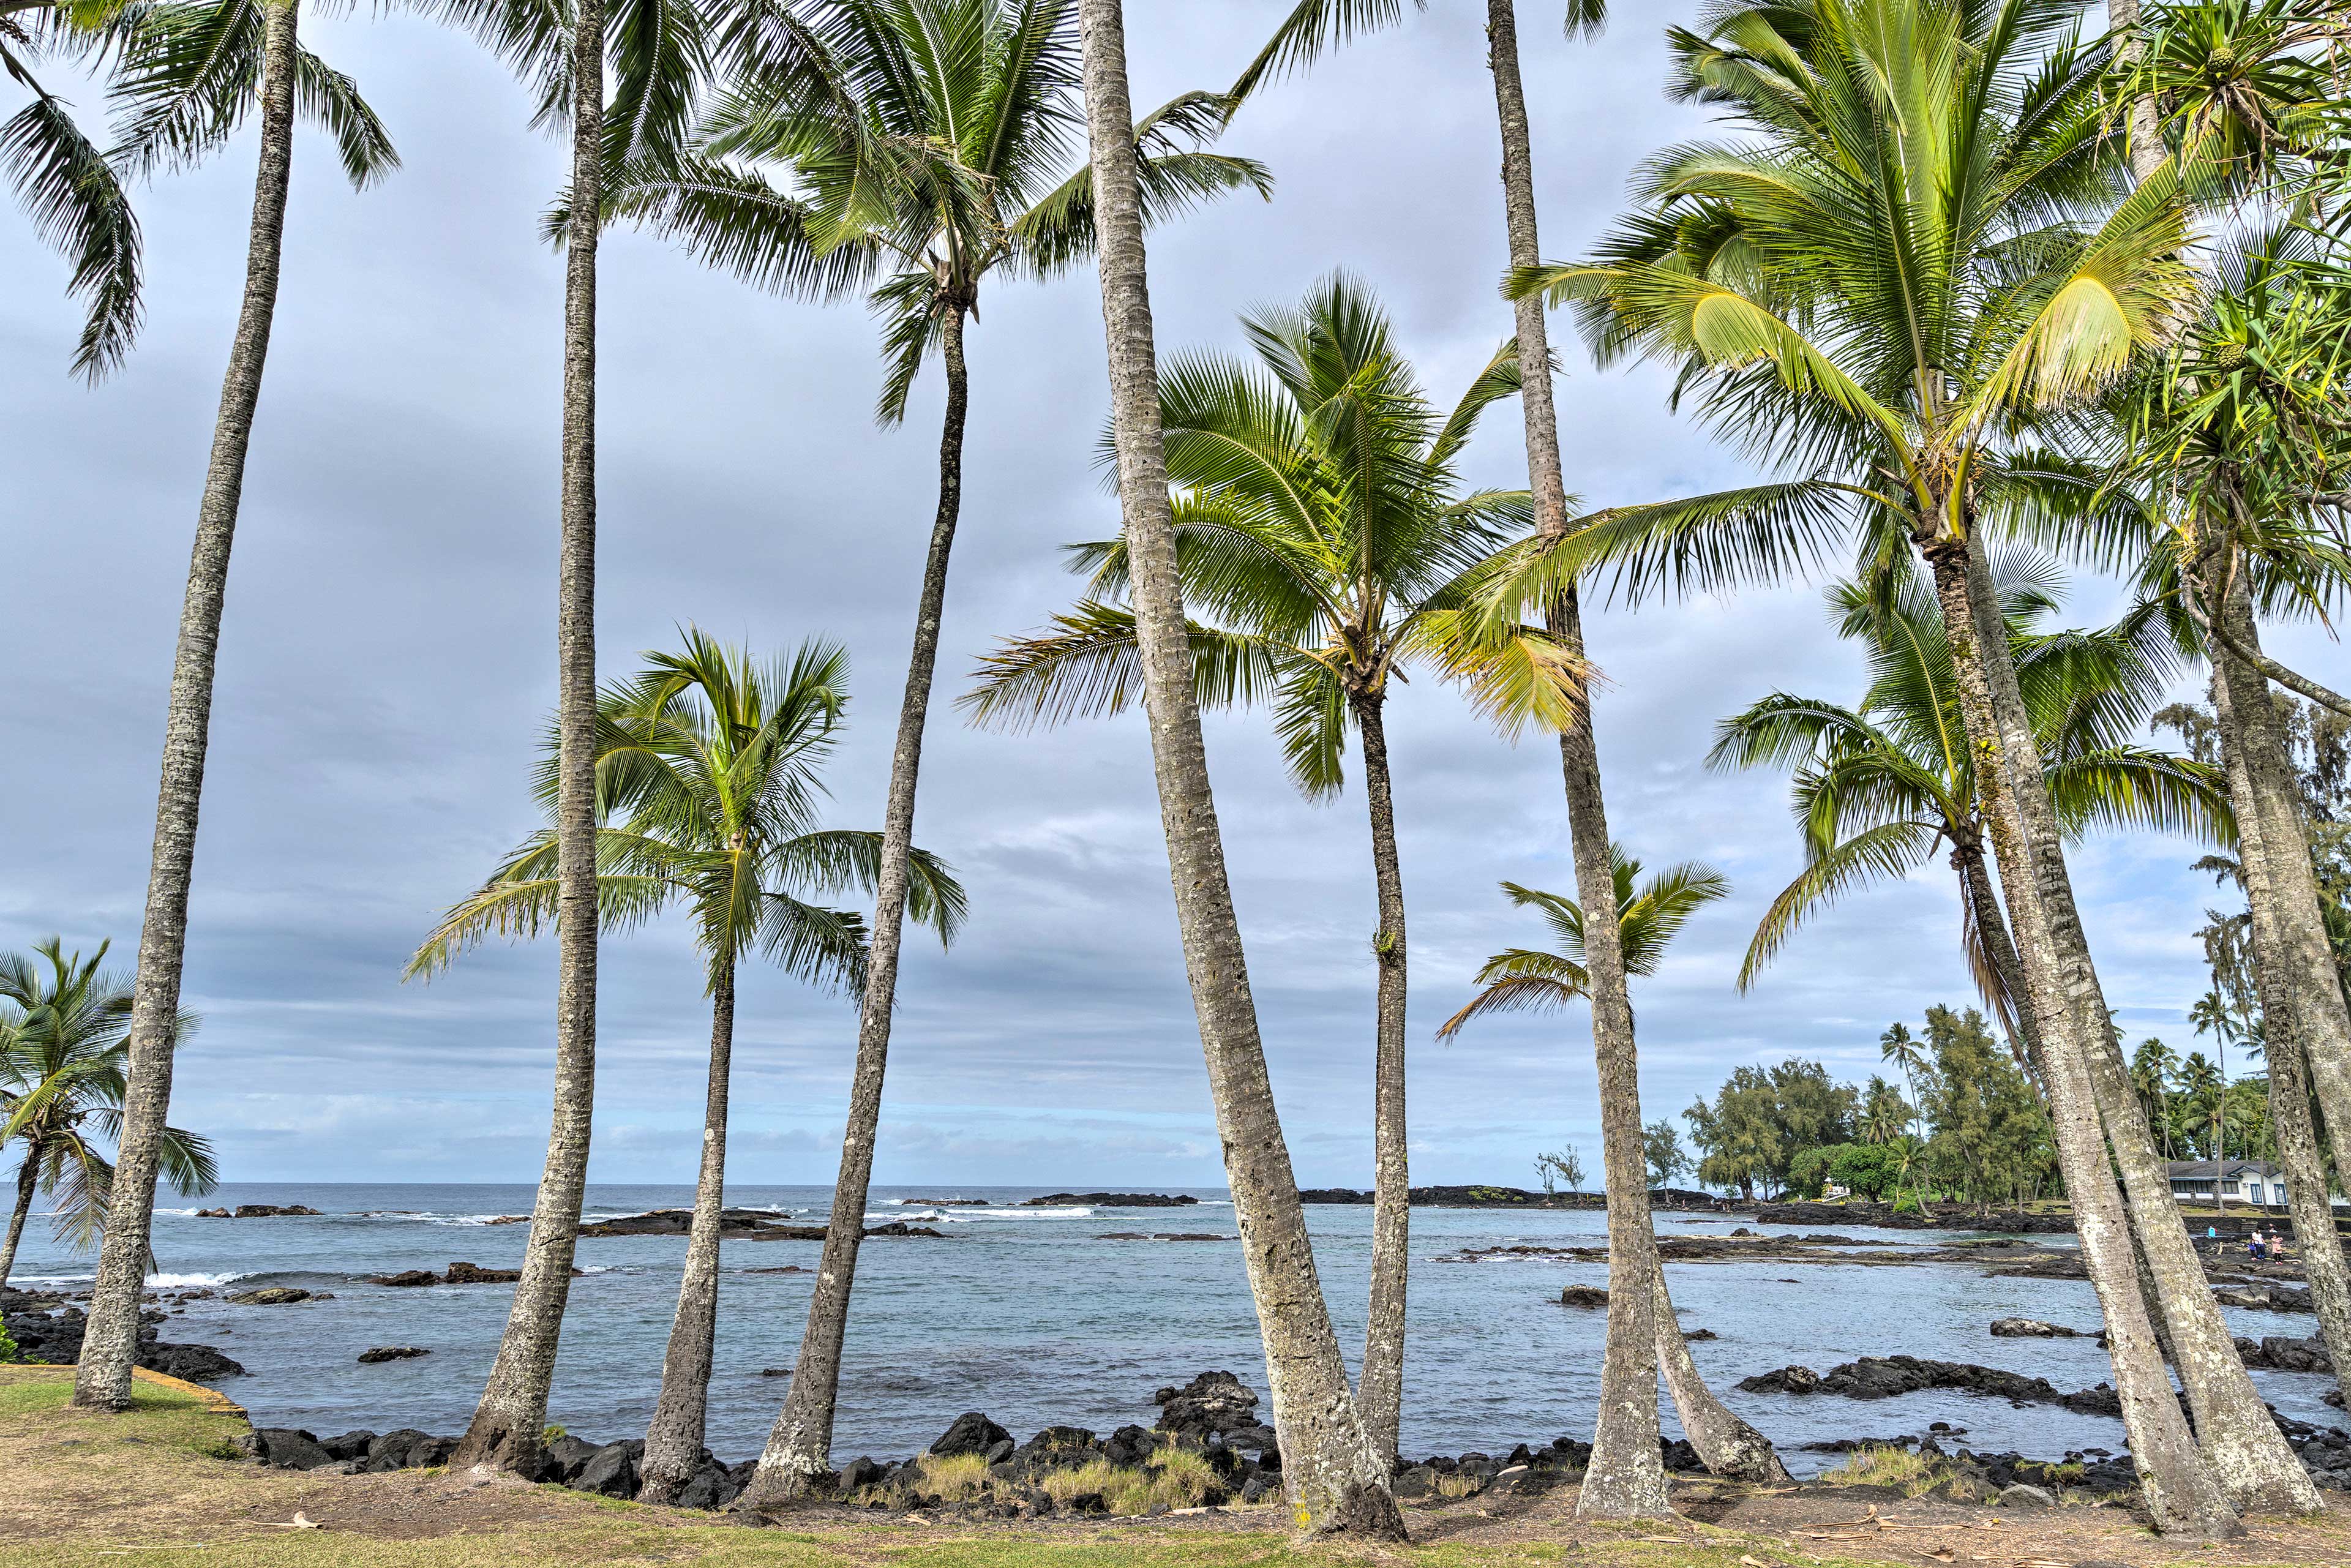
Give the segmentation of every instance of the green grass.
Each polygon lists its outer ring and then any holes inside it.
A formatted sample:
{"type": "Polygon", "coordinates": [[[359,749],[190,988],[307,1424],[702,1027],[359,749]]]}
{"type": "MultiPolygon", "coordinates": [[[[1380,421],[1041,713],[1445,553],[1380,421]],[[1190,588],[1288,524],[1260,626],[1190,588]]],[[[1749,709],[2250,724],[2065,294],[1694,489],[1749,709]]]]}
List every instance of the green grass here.
{"type": "Polygon", "coordinates": [[[1822,1474],[1819,1480],[1832,1486],[1870,1485],[1898,1490],[1914,1498],[1943,1479],[1940,1469],[1928,1457],[1907,1448],[1869,1444],[1854,1451],[1844,1464],[1822,1474]]]}

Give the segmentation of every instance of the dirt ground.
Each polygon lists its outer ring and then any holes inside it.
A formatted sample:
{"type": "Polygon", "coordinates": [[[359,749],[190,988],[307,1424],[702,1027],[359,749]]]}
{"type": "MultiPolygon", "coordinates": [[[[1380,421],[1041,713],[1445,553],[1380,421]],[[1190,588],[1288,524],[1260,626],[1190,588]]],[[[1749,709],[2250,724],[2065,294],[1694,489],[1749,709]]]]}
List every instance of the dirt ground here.
{"type": "Polygon", "coordinates": [[[2325,1518],[2298,1522],[2255,1521],[2239,1541],[2200,1543],[2158,1539],[2118,1507],[2008,1509],[1908,1499],[1883,1487],[1755,1489],[1688,1479],[1675,1486],[1676,1521],[1634,1527],[1575,1522],[1573,1488],[1527,1497],[1486,1496],[1407,1510],[1412,1545],[1293,1544],[1276,1508],[1211,1511],[1145,1521],[1005,1522],[824,1509],[795,1514],[776,1527],[623,1503],[490,1475],[434,1470],[336,1478],[264,1469],[224,1457],[245,1423],[233,1407],[209,1409],[197,1391],[141,1382],[138,1409],[121,1418],[85,1415],[66,1407],[66,1368],[0,1367],[0,1563],[9,1568],[122,1562],[172,1565],[448,1564],[455,1568],[503,1568],[524,1563],[890,1564],[914,1568],[1224,1568],[1244,1564],[1384,1563],[1444,1568],[1528,1564],[1795,1568],[1799,1565],[1991,1563],[2001,1568],[2172,1568],[2176,1565],[2351,1565],[2351,1502],[2334,1499],[2325,1518]]]}

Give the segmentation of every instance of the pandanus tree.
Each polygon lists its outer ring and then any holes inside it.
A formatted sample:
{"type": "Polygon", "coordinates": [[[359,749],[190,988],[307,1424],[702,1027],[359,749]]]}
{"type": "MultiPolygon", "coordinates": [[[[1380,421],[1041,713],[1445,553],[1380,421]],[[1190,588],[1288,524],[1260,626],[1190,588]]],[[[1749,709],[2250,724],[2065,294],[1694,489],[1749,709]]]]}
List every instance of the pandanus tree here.
{"type": "Polygon", "coordinates": [[[55,0],[0,0],[0,72],[30,99],[0,123],[0,169],[42,239],[67,256],[73,266],[68,289],[85,302],[85,322],[72,366],[77,374],[93,382],[120,363],[140,325],[141,234],[119,172],[73,118],[72,106],[43,86],[37,68],[52,58],[84,67],[100,63],[124,35],[120,7],[96,4],[67,5],[55,0]]]}
{"type": "MultiPolygon", "coordinates": [[[[15,1200],[0,1251],[0,1289],[6,1286],[37,1191],[52,1195],[55,1232],[69,1247],[84,1249],[103,1231],[116,1172],[105,1145],[119,1142],[133,987],[127,977],[101,968],[109,945],[86,960],[52,936],[36,945],[33,956],[0,954],[0,1153],[13,1148],[17,1155],[15,1200]]],[[[200,1135],[167,1125],[157,1141],[162,1176],[181,1194],[204,1194],[217,1185],[217,1166],[208,1141],[200,1135]]],[[[176,1040],[188,1040],[197,1026],[194,1015],[183,1011],[173,1020],[176,1040]]]]}
{"type": "Polygon", "coordinates": [[[1677,395],[1727,437],[1798,476],[1708,497],[1617,508],[1531,558],[1514,592],[1497,596],[1497,613],[1518,614],[1564,580],[1610,568],[1634,597],[1781,578],[1809,568],[1839,536],[1855,544],[1864,578],[1915,548],[1934,581],[2032,1011],[2043,1038],[2053,1122],[2151,1511],[2167,1531],[2233,1531],[2237,1506],[2308,1511],[2317,1500],[2230,1345],[2108,1029],[2043,770],[1991,584],[1984,529],[2029,510],[2041,486],[2017,439],[2034,424],[2082,408],[2158,347],[2188,289],[2188,214],[2168,170],[2127,187],[2100,94],[2106,57],[2071,36],[2085,7],[2067,0],[1804,0],[1714,9],[1707,33],[1675,32],[1677,91],[1718,107],[1745,135],[1665,150],[1644,171],[1636,209],[1586,262],[1519,270],[1510,290],[1574,304],[1601,358],[1653,357],[1677,368],[1677,395]],[[2197,1417],[2193,1439],[2173,1400],[2133,1261],[2133,1242],[2144,1256],[2197,1417]],[[2129,1196],[2126,1206],[2106,1168],[2110,1146],[2129,1196]]]}
{"type": "MultiPolygon", "coordinates": [[[[829,1474],[842,1348],[869,1186],[895,997],[921,752],[961,500],[969,390],[965,333],[990,278],[1050,278],[1085,260],[1095,243],[1092,172],[1071,162],[1081,127],[1074,0],[810,0],[744,27],[755,38],[689,152],[625,169],[610,195],[607,216],[632,221],[758,286],[805,298],[837,298],[862,290],[883,323],[885,371],[876,417],[896,425],[922,367],[936,356],[946,379],[937,492],[885,805],[884,845],[851,1098],[826,1246],[793,1378],[743,1506],[754,1509],[795,1499],[829,1474]]],[[[1260,166],[1201,146],[1222,128],[1214,98],[1183,95],[1133,127],[1144,197],[1155,220],[1236,189],[1270,190],[1260,166]]]]}
{"type": "MultiPolygon", "coordinates": [[[[1594,1462],[1579,1494],[1578,1511],[1590,1516],[1640,1517],[1669,1513],[1651,1389],[1661,1349],[1670,1372],[1680,1348],[1672,1320],[1654,1316],[1651,1291],[1631,1290],[1613,1298],[1594,1462]]],[[[1593,1039],[1602,1075],[1604,1154],[1612,1232],[1621,1268],[1664,1282],[1655,1254],[1644,1175],[1635,1041],[1612,922],[1601,922],[1593,952],[1593,1039]]],[[[1487,0],[1489,58],[1496,95],[1507,236],[1512,267],[1532,267],[1540,259],[1531,140],[1512,0],[1487,0]]],[[[1612,896],[1608,825],[1587,694],[1577,694],[1553,727],[1559,735],[1579,894],[1594,910],[1612,896]]],[[[1350,37],[1402,20],[1402,0],[1300,0],[1228,94],[1232,104],[1350,37]]],[[[1693,1374],[1671,1382],[1682,1423],[1711,1471],[1766,1482],[1785,1478],[1776,1456],[1748,1427],[1725,1411],[1693,1374]]],[[[1521,400],[1534,518],[1539,536],[1557,539],[1575,524],[1564,482],[1551,377],[1528,377],[1521,400]]],[[[1571,580],[1530,610],[1566,656],[1585,654],[1580,598],[1571,580]]],[[[1541,301],[1529,296],[1516,304],[1516,342],[1520,364],[1550,366],[1548,329],[1541,301]]],[[[1605,22],[1605,0],[1567,0],[1562,10],[1569,37],[1593,37],[1605,22]]],[[[1525,715],[1496,714],[1510,727],[1524,722],[1525,715]]]]}
{"type": "MultiPolygon", "coordinates": [[[[852,988],[864,977],[867,939],[862,916],[810,900],[875,884],[880,868],[881,834],[818,827],[824,766],[837,745],[847,702],[848,655],[835,644],[807,641],[788,660],[761,661],[689,629],[681,653],[648,653],[639,672],[599,698],[599,920],[604,931],[629,930],[674,904],[689,911],[706,967],[712,1028],[700,1165],[679,1299],[641,1469],[644,1499],[672,1503],[700,1465],[716,1327],[731,1066],[739,964],[756,954],[800,981],[830,988],[852,988]]],[[[411,960],[409,974],[430,976],[488,935],[528,937],[559,923],[559,839],[543,829],[509,853],[478,890],[452,908],[411,960]]],[[[943,862],[919,849],[910,856],[910,914],[949,939],[964,914],[964,893],[943,862]]],[[[559,745],[551,736],[536,789],[543,805],[554,806],[559,745]]]]}
{"type": "MultiPolygon", "coordinates": [[[[2020,1004],[2025,982],[1986,856],[1985,828],[1941,616],[1930,591],[1914,580],[1884,604],[1856,582],[1834,587],[1828,598],[1839,634],[1865,644],[1872,683],[1855,706],[1779,692],[1719,722],[1708,763],[1719,768],[1791,768],[1791,806],[1802,836],[1805,866],[1766,909],[1742,964],[1738,983],[1744,992],[1807,919],[1872,883],[1906,879],[1945,850],[1959,883],[1961,946],[1976,986],[2034,1081],[2043,1073],[2037,1026],[2020,1004]]],[[[2114,630],[2044,633],[2034,627],[2059,601],[2046,559],[2020,553],[1994,559],[1992,572],[2018,676],[2044,758],[2047,788],[2069,842],[2095,829],[2168,831],[2225,843],[2234,826],[2218,769],[2133,742],[2168,686],[2172,667],[2144,614],[2114,630]]],[[[1924,1055],[1903,1026],[1884,1051],[1915,1082],[1924,1055]]]]}
{"type": "Polygon", "coordinates": [[[1121,0],[1078,0],[1085,110],[1116,469],[1154,765],[1181,939],[1235,1212],[1264,1349],[1275,1427],[1281,1434],[1283,1483],[1291,1518],[1301,1534],[1347,1534],[1398,1541],[1405,1534],[1387,1475],[1355,1407],[1319,1279],[1292,1166],[1274,1103],[1230,889],[1202,735],[1163,441],[1144,236],[1145,203],[1134,141],[1121,0]]]}
{"type": "Polygon", "coordinates": [[[300,45],[297,0],[161,0],[128,24],[111,93],[125,114],[122,141],[109,156],[135,175],[191,165],[222,147],[250,117],[259,119],[259,150],[244,287],[201,497],[168,697],[155,825],[131,1024],[117,1173],[75,1385],[75,1404],[119,1410],[128,1406],[137,1347],[139,1297],[149,1256],[152,1205],[172,1085],[173,1040],[186,946],[188,904],[230,555],[277,302],[297,118],[306,118],[330,134],[345,175],[360,189],[397,165],[384,130],[350,79],[300,45]]]}
{"type": "MultiPolygon", "coordinates": [[[[1242,318],[1256,362],[1214,353],[1172,358],[1158,382],[1180,580],[1190,611],[1195,695],[1206,706],[1259,701],[1271,707],[1291,781],[1311,800],[1338,793],[1349,732],[1360,740],[1378,916],[1374,938],[1374,1203],[1370,1313],[1356,1404],[1384,1461],[1395,1458],[1400,1420],[1409,1238],[1405,1080],[1406,925],[1385,722],[1386,702],[1414,663],[1482,682],[1573,684],[1539,640],[1520,639],[1494,652],[1462,648],[1457,636],[1467,574],[1527,526],[1527,494],[1467,487],[1457,464],[1484,410],[1519,390],[1514,346],[1505,343],[1447,415],[1430,401],[1395,344],[1390,322],[1362,282],[1342,271],[1315,286],[1300,307],[1259,309],[1242,318]]],[[[1123,711],[1140,696],[1131,550],[1123,538],[1072,547],[1072,567],[1091,574],[1086,602],[1040,634],[1009,640],[982,660],[977,686],[964,700],[978,723],[1015,725],[1123,711]]]]}

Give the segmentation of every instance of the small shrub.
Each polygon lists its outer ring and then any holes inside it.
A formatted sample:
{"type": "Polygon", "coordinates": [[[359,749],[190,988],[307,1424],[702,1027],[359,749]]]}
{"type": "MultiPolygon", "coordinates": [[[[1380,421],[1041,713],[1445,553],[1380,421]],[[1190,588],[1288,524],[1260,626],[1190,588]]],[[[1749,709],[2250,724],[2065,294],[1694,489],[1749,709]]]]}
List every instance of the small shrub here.
{"type": "Polygon", "coordinates": [[[1457,1500],[1472,1495],[1481,1490],[1482,1483],[1473,1475],[1465,1472],[1456,1471],[1439,1475],[1436,1479],[1435,1490],[1439,1497],[1450,1500],[1457,1500]]]}
{"type": "Polygon", "coordinates": [[[1895,1489],[1915,1497],[1934,1486],[1941,1478],[1930,1458],[1906,1448],[1869,1444],[1854,1451],[1844,1464],[1820,1476],[1821,1482],[1834,1486],[1870,1485],[1895,1489]]]}
{"type": "Polygon", "coordinates": [[[21,1353],[19,1347],[4,1327],[0,1327],[0,1364],[12,1364],[19,1361],[21,1353]]]}
{"type": "Polygon", "coordinates": [[[542,1448],[549,1448],[569,1435],[566,1428],[563,1425],[550,1423],[543,1427],[541,1437],[542,1448]]]}

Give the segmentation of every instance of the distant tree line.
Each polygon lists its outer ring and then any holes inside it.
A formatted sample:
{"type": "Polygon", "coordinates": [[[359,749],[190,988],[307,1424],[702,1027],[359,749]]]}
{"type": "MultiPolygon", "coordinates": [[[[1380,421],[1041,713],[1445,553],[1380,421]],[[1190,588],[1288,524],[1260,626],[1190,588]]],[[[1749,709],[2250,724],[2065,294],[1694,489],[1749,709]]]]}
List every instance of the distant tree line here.
{"type": "Polygon", "coordinates": [[[1935,1007],[1927,1011],[1923,1038],[1897,1022],[1880,1039],[1884,1058],[1899,1081],[1876,1073],[1862,1086],[1836,1082],[1821,1062],[1792,1059],[1771,1067],[1741,1066],[1718,1090],[1684,1112],[1698,1157],[1693,1169],[1699,1184],[1751,1197],[1818,1198],[1833,1186],[1869,1199],[1892,1198],[1907,1207],[1931,1201],[2015,1206],[2060,1189],[2049,1121],[2034,1085],[1978,1010],[1935,1007]]]}

